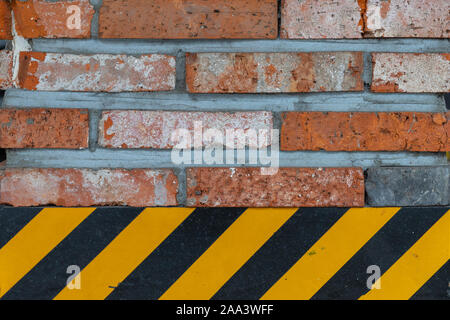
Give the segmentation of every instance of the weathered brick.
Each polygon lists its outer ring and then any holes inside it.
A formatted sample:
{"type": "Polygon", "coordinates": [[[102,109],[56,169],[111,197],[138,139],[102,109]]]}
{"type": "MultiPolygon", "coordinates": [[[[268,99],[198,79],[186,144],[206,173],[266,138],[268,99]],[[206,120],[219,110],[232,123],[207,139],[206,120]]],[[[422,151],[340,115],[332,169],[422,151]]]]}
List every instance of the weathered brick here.
{"type": "Polygon", "coordinates": [[[326,38],[330,39],[353,38],[362,38],[362,28],[363,23],[362,20],[361,10],[357,0],[324,0],[320,1],[314,0],[283,0],[281,11],[281,37],[292,39],[321,39],[326,38]]]}
{"type": "Polygon", "coordinates": [[[56,1],[50,2],[46,0],[30,0],[24,1],[13,0],[12,4],[16,25],[15,25],[17,33],[25,38],[90,38],[91,23],[94,13],[94,9],[89,0],[80,0],[56,1]]]}
{"type": "Polygon", "coordinates": [[[358,168],[280,168],[275,175],[261,175],[261,168],[188,168],[187,173],[187,206],[200,207],[210,206],[215,207],[327,207],[334,206],[341,207],[364,206],[364,178],[362,169],[358,168]]]}
{"type": "Polygon", "coordinates": [[[187,85],[190,92],[199,93],[261,93],[339,91],[359,91],[363,90],[362,74],[363,70],[363,57],[361,52],[317,52],[313,53],[187,53],[186,70],[187,85]]]}
{"type": "Polygon", "coordinates": [[[281,132],[281,150],[289,151],[300,150],[309,150],[316,151],[320,150],[333,151],[402,151],[437,152],[450,151],[450,112],[444,113],[426,113],[408,112],[386,113],[380,112],[376,113],[362,112],[351,113],[343,112],[289,112],[282,115],[283,122],[281,132]]]}
{"type": "Polygon", "coordinates": [[[12,51],[4,50],[0,50],[0,90],[5,90],[9,88],[13,87],[13,81],[12,77],[13,77],[12,71],[13,67],[13,55],[12,51]]]}
{"type": "MultiPolygon", "coordinates": [[[[202,130],[203,134],[209,129],[214,129],[219,131],[225,139],[226,134],[226,130],[242,130],[243,134],[253,129],[257,134],[260,130],[264,130],[269,134],[273,125],[272,114],[269,112],[238,112],[234,113],[208,112],[176,112],[154,111],[107,111],[102,114],[99,131],[99,145],[111,148],[144,148],[169,149],[174,147],[174,141],[172,141],[172,133],[179,129],[187,129],[190,133],[191,144],[193,141],[195,124],[202,130]]],[[[258,141],[246,140],[245,134],[236,136],[238,145],[250,145],[254,147],[258,146],[258,141]]],[[[202,146],[206,145],[202,140],[202,146]]]]}
{"type": "Polygon", "coordinates": [[[80,149],[88,147],[89,132],[89,118],[87,110],[73,109],[0,109],[0,148],[50,148],[73,149],[80,149]]]}
{"type": "Polygon", "coordinates": [[[180,0],[155,0],[151,1],[145,0],[104,0],[99,14],[99,37],[104,38],[150,38],[165,39],[198,38],[219,39],[226,38],[230,39],[241,38],[276,38],[278,26],[277,0],[192,0],[188,1],[180,0]]]}
{"type": "Polygon", "coordinates": [[[12,33],[11,35],[12,26],[12,22],[10,5],[8,0],[0,0],[0,39],[4,39],[8,40],[12,39],[12,33]]]}
{"type": "Polygon", "coordinates": [[[373,70],[372,91],[377,92],[450,92],[450,53],[431,53],[427,54],[409,53],[372,53],[373,65],[373,70]]]}
{"type": "Polygon", "coordinates": [[[54,205],[71,207],[76,206],[121,205],[138,207],[153,206],[168,206],[177,205],[176,197],[178,186],[178,181],[172,170],[134,169],[136,170],[114,169],[93,170],[85,169],[40,169],[32,168],[20,169],[6,168],[0,181],[0,203],[15,206],[27,206],[54,205]]]}
{"type": "Polygon", "coordinates": [[[438,166],[436,167],[396,167],[368,168],[367,173],[366,184],[367,204],[371,206],[444,206],[450,204],[450,166],[438,166]]]}
{"type": "Polygon", "coordinates": [[[171,56],[155,54],[143,55],[139,57],[124,55],[99,54],[93,55],[83,55],[31,52],[21,52],[20,59],[19,81],[20,87],[28,90],[61,91],[65,90],[70,91],[118,92],[125,91],[161,91],[175,89],[175,58],[171,56]]]}
{"type": "Polygon", "coordinates": [[[435,0],[431,1],[423,0],[367,0],[365,36],[380,37],[408,37],[431,38],[450,38],[450,2],[447,0],[435,0]]]}

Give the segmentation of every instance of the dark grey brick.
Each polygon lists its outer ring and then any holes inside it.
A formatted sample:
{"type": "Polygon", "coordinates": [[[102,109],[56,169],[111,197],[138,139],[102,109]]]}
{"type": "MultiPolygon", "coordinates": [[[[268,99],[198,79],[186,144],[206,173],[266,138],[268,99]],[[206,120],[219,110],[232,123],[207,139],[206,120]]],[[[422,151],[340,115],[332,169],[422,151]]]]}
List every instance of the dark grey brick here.
{"type": "Polygon", "coordinates": [[[450,166],[440,166],[438,167],[392,167],[370,168],[367,170],[366,187],[366,203],[370,206],[442,206],[450,204],[450,194],[449,190],[450,172],[450,166]]]}

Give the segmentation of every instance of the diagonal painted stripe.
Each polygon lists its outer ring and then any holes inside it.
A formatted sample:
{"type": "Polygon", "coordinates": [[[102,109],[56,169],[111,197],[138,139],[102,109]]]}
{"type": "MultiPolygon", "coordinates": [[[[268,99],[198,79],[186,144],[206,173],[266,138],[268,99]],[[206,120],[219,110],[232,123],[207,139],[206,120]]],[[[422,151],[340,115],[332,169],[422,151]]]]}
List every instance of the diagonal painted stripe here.
{"type": "Polygon", "coordinates": [[[27,224],[43,209],[40,208],[27,208],[1,207],[0,205],[0,249],[20,231],[27,224]]]}
{"type": "Polygon", "coordinates": [[[244,208],[197,208],[181,225],[124,280],[106,299],[111,300],[130,299],[137,300],[156,300],[195,262],[246,209],[244,208]]]}
{"type": "Polygon", "coordinates": [[[139,208],[97,208],[94,212],[83,221],[62,241],[45,257],[24,277],[14,286],[9,291],[2,299],[9,300],[51,300],[66,286],[66,282],[69,276],[66,269],[70,266],[75,265],[82,269],[89,264],[123,229],[141,213],[143,209],[139,208]]]}
{"type": "Polygon", "coordinates": [[[86,218],[96,209],[94,208],[73,209],[71,208],[45,208],[35,217],[0,250],[0,299],[4,295],[60,242],[82,222],[86,218]]]}
{"type": "Polygon", "coordinates": [[[450,259],[439,269],[439,271],[432,276],[411,298],[411,300],[450,300],[450,259]]]}
{"type": "Polygon", "coordinates": [[[298,210],[296,209],[247,209],[224,233],[160,298],[162,300],[191,300],[195,299],[204,300],[209,299],[223,286],[262,245],[298,210]]]}
{"type": "Polygon", "coordinates": [[[273,284],[295,264],[320,237],[336,223],[348,209],[342,208],[300,208],[252,257],[213,297],[214,300],[259,300],[263,294],[268,291],[273,284]]]}
{"type": "Polygon", "coordinates": [[[449,260],[450,244],[450,210],[437,222],[378,280],[381,286],[381,289],[373,289],[359,299],[363,300],[404,300],[409,299],[449,260]]]}
{"type": "Polygon", "coordinates": [[[444,215],[447,210],[447,208],[403,208],[378,231],[344,266],[311,298],[314,299],[337,299],[356,300],[361,296],[370,290],[367,286],[367,281],[370,275],[366,273],[369,266],[375,265],[379,267],[382,274],[388,270],[426,231],[444,215]]]}
{"type": "Polygon", "coordinates": [[[145,210],[134,220],[85,268],[80,273],[82,283],[80,290],[70,290],[66,287],[54,298],[57,300],[75,300],[82,299],[97,300],[104,299],[152,252],[191,214],[194,209],[186,208],[150,208],[145,210]]]}
{"type": "Polygon", "coordinates": [[[343,265],[387,222],[395,215],[399,208],[385,208],[381,209],[367,208],[356,208],[348,210],[346,214],[323,236],[314,244],[308,252],[263,295],[262,299],[266,300],[270,299],[275,300],[295,300],[310,299],[343,265]]]}

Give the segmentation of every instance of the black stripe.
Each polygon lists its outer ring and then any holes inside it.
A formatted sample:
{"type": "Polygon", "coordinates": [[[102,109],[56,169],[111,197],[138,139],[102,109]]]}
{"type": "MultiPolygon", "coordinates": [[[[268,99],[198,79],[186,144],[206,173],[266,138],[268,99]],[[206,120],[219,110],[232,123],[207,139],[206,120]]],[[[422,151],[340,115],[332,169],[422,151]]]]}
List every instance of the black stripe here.
{"type": "Polygon", "coordinates": [[[340,208],[302,208],[297,211],[262,247],[216,294],[212,299],[235,300],[254,300],[258,299],[293,266],[322,235],[332,227],[336,222],[348,209],[340,208]]]}
{"type": "Polygon", "coordinates": [[[424,284],[411,298],[413,300],[450,300],[450,260],[449,260],[433,275],[431,279],[424,284]]]}
{"type": "Polygon", "coordinates": [[[367,274],[367,268],[372,265],[378,266],[382,275],[437,221],[443,216],[447,209],[439,208],[403,208],[391,219],[335,274],[311,299],[357,299],[368,292],[367,284],[367,280],[372,274],[367,274]]]}
{"type": "Polygon", "coordinates": [[[72,232],[60,243],[5,295],[2,299],[12,299],[31,300],[36,299],[45,300],[52,299],[66,286],[66,282],[70,274],[66,273],[68,266],[73,265],[77,265],[82,269],[96,257],[128,224],[136,218],[143,209],[137,208],[98,208],[89,216],[72,232]]]}
{"type": "Polygon", "coordinates": [[[198,208],[152,253],[148,256],[144,262],[135,269],[111,294],[107,299],[158,299],[223,233],[245,210],[244,208],[198,208]]]}
{"type": "Polygon", "coordinates": [[[7,243],[27,224],[43,209],[41,208],[23,208],[1,207],[0,205],[0,249],[7,243]]]}

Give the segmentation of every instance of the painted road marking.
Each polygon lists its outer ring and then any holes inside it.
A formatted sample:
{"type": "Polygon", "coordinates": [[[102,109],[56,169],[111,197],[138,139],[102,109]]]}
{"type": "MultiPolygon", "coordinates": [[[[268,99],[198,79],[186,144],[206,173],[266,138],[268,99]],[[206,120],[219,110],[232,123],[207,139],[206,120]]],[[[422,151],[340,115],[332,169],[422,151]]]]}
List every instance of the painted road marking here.
{"type": "Polygon", "coordinates": [[[94,208],[79,209],[63,208],[48,208],[43,210],[35,217],[18,233],[4,246],[0,250],[0,298],[4,295],[44,257],[55,247],[72,231],[96,209],[94,208]]]}
{"type": "Polygon", "coordinates": [[[150,208],[145,210],[110,243],[86,268],[81,271],[81,276],[84,284],[80,290],[69,290],[67,287],[56,296],[54,300],[76,300],[80,299],[99,300],[104,299],[154,250],[176,229],[192,212],[195,209],[181,208],[150,208]]]}
{"type": "Polygon", "coordinates": [[[205,208],[91,208],[77,209],[49,208],[45,209],[0,207],[0,287],[1,299],[238,299],[246,300],[267,299],[422,299],[437,299],[448,300],[450,233],[450,208],[439,207],[419,208],[311,208],[289,209],[205,208]],[[81,272],[81,289],[69,290],[66,286],[68,265],[78,265],[81,272]],[[368,265],[377,265],[381,271],[381,290],[367,288],[368,265]]]}
{"type": "Polygon", "coordinates": [[[409,299],[449,260],[450,238],[450,210],[435,224],[378,280],[381,282],[381,289],[377,290],[373,289],[359,299],[364,300],[405,300],[409,299]]]}
{"type": "Polygon", "coordinates": [[[203,300],[210,299],[269,238],[298,210],[296,209],[247,209],[203,255],[178,279],[160,299],[163,300],[203,300]]]}
{"type": "Polygon", "coordinates": [[[355,208],[350,210],[317,242],[311,248],[291,269],[277,281],[262,298],[264,300],[297,300],[310,299],[343,265],[379,230],[397,213],[400,208],[387,208],[383,209],[363,208],[355,208]]]}

